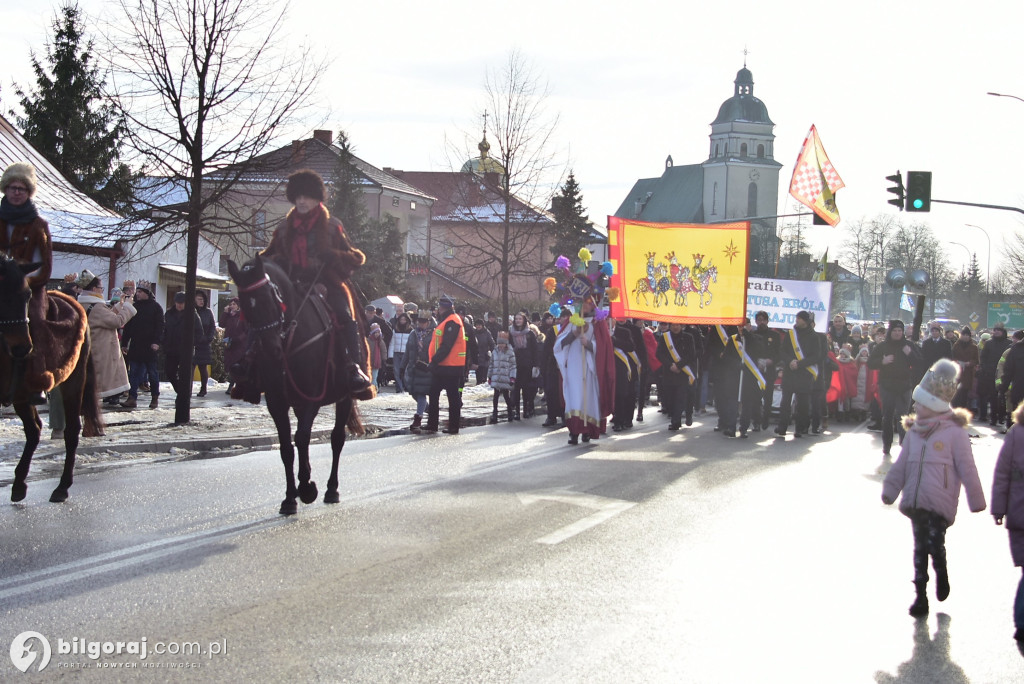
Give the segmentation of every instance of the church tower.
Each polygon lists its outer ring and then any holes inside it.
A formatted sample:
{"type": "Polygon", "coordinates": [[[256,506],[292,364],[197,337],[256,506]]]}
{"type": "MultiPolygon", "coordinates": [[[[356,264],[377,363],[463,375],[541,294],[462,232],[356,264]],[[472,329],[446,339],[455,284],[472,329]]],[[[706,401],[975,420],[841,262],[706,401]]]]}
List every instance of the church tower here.
{"type": "MultiPolygon", "coordinates": [[[[703,198],[704,220],[709,223],[735,219],[739,220],[760,216],[778,215],[779,173],[782,165],[774,159],[774,125],[763,102],[754,96],[754,83],[751,71],[745,65],[736,74],[733,96],[721,104],[717,117],[711,124],[709,155],[703,165],[703,198]]],[[[769,265],[773,265],[776,242],[776,218],[752,220],[750,250],[751,258],[750,271],[752,275],[767,275],[769,265]]]]}

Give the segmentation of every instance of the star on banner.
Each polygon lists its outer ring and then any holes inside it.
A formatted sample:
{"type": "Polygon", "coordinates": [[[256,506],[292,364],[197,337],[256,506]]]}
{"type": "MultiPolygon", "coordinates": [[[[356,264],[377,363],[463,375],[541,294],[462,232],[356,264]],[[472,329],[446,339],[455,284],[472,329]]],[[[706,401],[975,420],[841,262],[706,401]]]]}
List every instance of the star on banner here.
{"type": "Polygon", "coordinates": [[[734,242],[735,241],[731,239],[729,244],[723,251],[725,257],[729,259],[730,264],[732,263],[733,259],[739,255],[739,249],[735,246],[734,242]]]}

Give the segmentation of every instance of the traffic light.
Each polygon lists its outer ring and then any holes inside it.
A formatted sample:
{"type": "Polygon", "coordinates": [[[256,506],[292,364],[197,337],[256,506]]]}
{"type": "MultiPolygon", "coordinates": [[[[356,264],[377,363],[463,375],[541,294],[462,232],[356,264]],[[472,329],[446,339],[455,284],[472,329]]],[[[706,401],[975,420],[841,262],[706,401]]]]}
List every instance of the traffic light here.
{"type": "Polygon", "coordinates": [[[932,172],[910,171],[907,176],[906,199],[906,211],[911,212],[929,212],[931,199],[931,182],[932,172]]]}
{"type": "Polygon", "coordinates": [[[897,207],[902,211],[904,209],[905,197],[905,193],[902,176],[898,170],[895,175],[887,176],[886,179],[895,185],[887,190],[887,192],[893,193],[897,196],[887,202],[897,207]]]}

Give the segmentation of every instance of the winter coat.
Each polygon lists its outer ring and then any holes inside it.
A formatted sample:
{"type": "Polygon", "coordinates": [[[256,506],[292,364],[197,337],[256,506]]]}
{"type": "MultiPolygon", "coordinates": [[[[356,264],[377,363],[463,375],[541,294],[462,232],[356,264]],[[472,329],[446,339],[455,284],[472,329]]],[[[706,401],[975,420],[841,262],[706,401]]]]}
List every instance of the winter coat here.
{"type": "Polygon", "coordinates": [[[870,369],[878,370],[878,385],[887,390],[894,393],[902,393],[912,389],[916,385],[920,375],[923,375],[924,363],[920,348],[904,337],[898,340],[891,339],[892,330],[890,327],[885,341],[874,346],[871,350],[868,363],[870,369]],[[883,363],[884,356],[893,355],[893,361],[888,364],[883,363]]]}
{"type": "Polygon", "coordinates": [[[532,371],[535,366],[539,368],[540,360],[540,344],[534,327],[527,325],[524,329],[516,330],[514,325],[509,327],[510,347],[514,350],[517,364],[517,378],[520,385],[525,388],[533,385],[533,376],[532,371]]]}
{"type": "Polygon", "coordinates": [[[1024,341],[1014,343],[1005,353],[1005,360],[1001,376],[1001,387],[1002,391],[1010,390],[1011,401],[1019,401],[1024,398],[1024,341]]]}
{"type": "Polygon", "coordinates": [[[952,359],[952,346],[950,342],[942,336],[937,339],[929,337],[921,343],[921,348],[923,360],[923,365],[926,369],[931,367],[935,361],[944,358],[952,359]]]}
{"type": "MultiPolygon", "coordinates": [[[[180,311],[172,305],[164,315],[164,335],[163,348],[166,356],[179,357],[181,353],[181,347],[184,324],[184,310],[180,311]]],[[[204,330],[198,313],[194,313],[193,332],[193,347],[200,342],[204,330]]]]}
{"type": "Polygon", "coordinates": [[[41,267],[28,278],[28,286],[34,290],[45,287],[51,277],[52,263],[52,238],[46,221],[38,216],[28,223],[9,226],[6,221],[0,220],[0,252],[13,258],[20,264],[41,263],[41,267]],[[10,228],[11,234],[8,240],[8,233],[10,228]]]}
{"type": "Polygon", "coordinates": [[[492,354],[488,372],[488,383],[495,389],[513,389],[517,376],[516,352],[509,345],[498,344],[492,354]]]}
{"type": "Polygon", "coordinates": [[[124,326],[137,312],[130,302],[120,302],[112,307],[102,298],[89,293],[83,293],[79,298],[79,302],[87,311],[91,339],[92,343],[91,354],[96,373],[97,394],[101,397],[113,396],[128,390],[130,386],[118,335],[118,329],[124,326]]]}
{"type": "Polygon", "coordinates": [[[433,329],[429,328],[423,338],[422,344],[419,343],[417,332],[413,332],[409,337],[403,362],[404,366],[404,383],[407,391],[413,395],[429,395],[432,381],[432,374],[426,366],[429,362],[429,348],[433,335],[433,329]]]}
{"type": "Polygon", "coordinates": [[[995,466],[991,499],[991,513],[996,518],[1004,518],[1004,523],[1009,534],[1011,554],[1015,566],[1024,566],[1024,423],[1024,412],[1019,410],[1014,413],[1015,424],[1006,435],[995,466]]]}
{"type": "Polygon", "coordinates": [[[231,314],[225,312],[221,319],[221,326],[224,330],[223,338],[225,343],[224,347],[224,367],[229,370],[235,364],[243,359],[248,345],[249,326],[240,313],[231,314]]]}
{"type": "Polygon", "coordinates": [[[495,342],[486,328],[479,330],[474,330],[470,335],[475,335],[477,344],[477,355],[473,362],[480,366],[486,366],[495,347],[495,342]]]}
{"type": "Polygon", "coordinates": [[[207,306],[195,308],[202,326],[201,329],[200,337],[195,346],[193,365],[209,365],[213,363],[211,344],[216,335],[216,324],[212,313],[207,306]]]}
{"type": "Polygon", "coordinates": [[[867,411],[876,392],[876,386],[877,372],[867,368],[867,354],[859,354],[856,361],[857,367],[856,393],[851,399],[851,409],[859,411],[867,411]]]}
{"type": "Polygon", "coordinates": [[[953,347],[953,359],[957,362],[961,369],[960,381],[960,386],[967,389],[973,395],[974,393],[974,386],[975,374],[980,362],[980,356],[978,346],[972,342],[958,341],[953,347]]]}
{"type": "Polygon", "coordinates": [[[160,344],[163,338],[164,320],[164,313],[162,308],[154,299],[144,299],[135,301],[136,315],[124,325],[124,329],[120,345],[126,350],[125,357],[130,361],[146,362],[156,362],[158,353],[151,346],[160,344]]]}
{"type": "Polygon", "coordinates": [[[780,360],[783,371],[782,382],[783,389],[798,393],[808,393],[812,391],[816,377],[808,368],[815,365],[819,378],[824,371],[821,354],[822,348],[818,335],[811,326],[799,329],[795,329],[798,342],[803,353],[803,359],[798,361],[789,333],[784,333],[780,346],[780,360]],[[790,369],[790,362],[797,360],[797,369],[790,369]]]}
{"type": "Polygon", "coordinates": [[[970,412],[963,409],[954,409],[922,420],[913,414],[905,417],[903,423],[907,431],[900,454],[884,480],[882,499],[885,504],[892,504],[902,491],[899,510],[909,517],[917,510],[925,510],[938,514],[951,525],[955,519],[962,484],[965,488],[969,507],[972,512],[982,512],[986,506],[984,494],[975,463],[966,427],[970,418],[970,412]]]}
{"type": "Polygon", "coordinates": [[[379,327],[374,327],[372,325],[367,341],[370,351],[370,365],[372,369],[379,369],[383,367],[383,364],[387,357],[387,347],[383,339],[383,335],[379,327]]]}
{"type": "Polygon", "coordinates": [[[840,356],[838,360],[839,370],[837,374],[841,380],[841,395],[838,399],[851,399],[857,396],[858,392],[858,380],[859,370],[857,362],[851,357],[840,356]]]}

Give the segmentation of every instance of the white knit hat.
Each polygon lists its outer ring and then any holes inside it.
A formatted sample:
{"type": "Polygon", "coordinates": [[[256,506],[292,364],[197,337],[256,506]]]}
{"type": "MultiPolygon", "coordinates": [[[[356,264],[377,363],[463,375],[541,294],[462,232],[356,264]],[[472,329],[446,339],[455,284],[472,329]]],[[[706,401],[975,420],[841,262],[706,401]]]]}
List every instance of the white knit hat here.
{"type": "Polygon", "coordinates": [[[914,390],[912,395],[915,402],[938,413],[949,411],[951,402],[957,391],[960,368],[956,363],[948,359],[940,359],[934,363],[914,390]]]}

